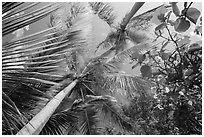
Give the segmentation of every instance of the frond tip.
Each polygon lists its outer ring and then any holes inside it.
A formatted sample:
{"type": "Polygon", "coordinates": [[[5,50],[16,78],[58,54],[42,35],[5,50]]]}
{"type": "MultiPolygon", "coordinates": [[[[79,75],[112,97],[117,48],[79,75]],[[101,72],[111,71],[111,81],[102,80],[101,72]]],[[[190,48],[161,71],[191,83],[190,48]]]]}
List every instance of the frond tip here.
{"type": "Polygon", "coordinates": [[[131,131],[132,129],[132,125],[128,117],[126,116],[125,115],[123,111],[122,106],[118,104],[117,100],[114,97],[107,95],[103,97],[106,98],[106,101],[102,104],[101,113],[104,114],[104,118],[109,121],[112,123],[114,123],[124,130],[131,131]]]}
{"type": "Polygon", "coordinates": [[[95,15],[96,13],[99,17],[101,19],[107,22],[108,25],[112,25],[113,24],[116,17],[112,12],[113,12],[113,8],[108,4],[106,4],[102,2],[89,2],[89,3],[91,7],[94,12],[95,15]]]}
{"type": "Polygon", "coordinates": [[[147,81],[137,76],[129,75],[131,74],[120,73],[116,73],[114,74],[108,74],[105,76],[106,80],[105,84],[104,85],[105,88],[112,89],[112,90],[119,89],[123,90],[127,95],[127,96],[131,97],[140,96],[146,96],[146,97],[151,95],[150,92],[150,86],[151,86],[150,82],[147,81]]]}
{"type": "Polygon", "coordinates": [[[76,130],[78,121],[78,118],[75,113],[69,110],[64,110],[64,111],[57,113],[53,114],[42,130],[40,134],[43,135],[49,135],[49,134],[53,135],[57,135],[64,134],[64,132],[67,132],[68,133],[72,131],[72,130],[76,130]]]}
{"type": "Polygon", "coordinates": [[[30,10],[33,5],[37,7],[36,4],[37,3],[16,3],[6,4],[7,3],[3,4],[3,13],[4,11],[2,22],[2,34],[3,36],[13,32],[28,25],[41,19],[45,17],[51,13],[52,12],[57,10],[58,9],[62,6],[62,3],[57,3],[59,4],[53,3],[52,3],[42,7],[35,10],[34,9],[30,10]],[[10,7],[14,6],[13,7],[13,8],[10,7]],[[21,10],[24,9],[23,11],[21,10]],[[26,9],[27,7],[27,11],[26,9]]]}

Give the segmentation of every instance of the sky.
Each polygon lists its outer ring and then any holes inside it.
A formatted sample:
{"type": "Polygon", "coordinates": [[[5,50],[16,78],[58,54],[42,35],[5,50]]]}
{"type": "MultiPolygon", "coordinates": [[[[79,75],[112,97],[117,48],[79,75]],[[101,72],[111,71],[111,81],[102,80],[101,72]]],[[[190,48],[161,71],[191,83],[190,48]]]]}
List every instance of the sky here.
{"type": "MultiPolygon", "coordinates": [[[[97,36],[93,38],[94,42],[94,44],[98,44],[105,39],[107,35],[110,31],[110,27],[105,23],[98,18],[94,18],[93,23],[93,36],[97,36]]],[[[110,2],[109,4],[112,6],[117,17],[116,20],[117,23],[120,23],[123,18],[127,12],[128,13],[131,9],[131,7],[135,4],[132,2],[110,2]]],[[[25,31],[24,35],[33,34],[31,33],[37,32],[44,29],[48,28],[47,24],[49,19],[48,17],[46,18],[41,20],[29,26],[29,30],[27,31],[25,31]]],[[[141,14],[142,13],[158,6],[165,3],[166,2],[146,2],[139,10],[136,14],[137,15],[141,14]]],[[[133,70],[131,70],[131,66],[129,66],[122,69],[127,72],[139,75],[139,68],[137,68],[133,70]]],[[[194,2],[191,7],[195,7],[201,11],[202,9],[202,5],[203,4],[194,2]]],[[[11,35],[3,37],[2,41],[4,42],[9,40],[13,38],[14,35],[11,35]]],[[[183,8],[183,4],[182,3],[178,3],[179,8],[183,8]]],[[[193,31],[193,27],[192,29],[188,29],[190,30],[186,33],[189,33],[193,31]]],[[[197,37],[193,38],[196,39],[196,38],[197,37]]]]}

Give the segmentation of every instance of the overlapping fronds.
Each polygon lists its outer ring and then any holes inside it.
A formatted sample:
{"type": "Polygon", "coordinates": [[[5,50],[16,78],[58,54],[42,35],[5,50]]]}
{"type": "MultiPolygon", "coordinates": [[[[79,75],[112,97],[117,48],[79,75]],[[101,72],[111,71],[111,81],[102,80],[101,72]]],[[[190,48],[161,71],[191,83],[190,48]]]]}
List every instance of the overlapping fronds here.
{"type": "Polygon", "coordinates": [[[2,5],[3,14],[2,21],[2,34],[3,36],[8,34],[14,31],[24,27],[33,23],[43,18],[52,12],[58,9],[62,6],[62,3],[51,3],[35,10],[34,10],[38,5],[40,3],[26,3],[8,2],[7,4],[7,2],[2,5]]]}
{"type": "Polygon", "coordinates": [[[108,4],[106,4],[102,2],[89,2],[89,3],[91,7],[94,12],[94,14],[97,14],[99,18],[105,21],[106,23],[107,21],[107,24],[111,26],[113,24],[116,17],[113,13],[113,8],[108,4]]]}
{"type": "Polygon", "coordinates": [[[112,31],[113,32],[111,32],[107,35],[106,39],[99,44],[98,45],[96,51],[97,51],[99,47],[102,47],[103,49],[107,49],[114,46],[113,44],[116,42],[116,38],[118,37],[117,34],[118,33],[116,33],[112,31]]]}
{"type": "MultiPolygon", "coordinates": [[[[67,52],[71,52],[80,48],[84,48],[86,45],[86,40],[80,37],[81,33],[81,27],[78,28],[78,26],[85,26],[77,22],[69,28],[63,31],[58,36],[59,32],[55,29],[61,25],[61,24],[52,27],[48,29],[20,38],[13,40],[2,45],[2,87],[4,96],[3,111],[3,134],[15,134],[23,125],[18,123],[25,123],[29,120],[41,110],[46,104],[57,92],[57,87],[62,85],[58,83],[60,83],[65,77],[66,73],[65,66],[66,56],[67,52]],[[24,119],[17,119],[22,116],[19,114],[23,114],[24,119]],[[15,113],[9,114],[14,110],[20,113],[15,113]],[[56,87],[56,90],[49,89],[52,87],[56,87]],[[11,107],[5,107],[9,105],[11,107]]],[[[3,30],[3,34],[5,35],[32,23],[48,15],[52,12],[56,10],[64,4],[60,3],[55,4],[53,3],[42,6],[41,7],[36,3],[14,4],[16,3],[4,3],[3,30]],[[32,10],[34,6],[36,10],[32,10]],[[15,15],[19,13],[19,16],[15,16],[15,15]],[[25,5],[22,8],[21,5],[25,5]],[[40,7],[35,7],[37,5],[40,7]],[[20,14],[22,12],[24,14],[20,14]],[[17,28],[14,26],[18,26],[17,28]]]]}
{"type": "Polygon", "coordinates": [[[127,41],[126,43],[127,36],[125,32],[119,32],[116,30],[117,31],[113,31],[109,33],[105,40],[100,43],[97,47],[96,51],[100,48],[98,47],[109,48],[110,48],[111,51],[113,52],[113,50],[116,54],[118,53],[127,47],[127,41]]]}
{"type": "Polygon", "coordinates": [[[26,121],[27,123],[27,118],[23,116],[19,110],[14,102],[3,92],[2,95],[2,111],[3,109],[2,118],[4,119],[2,123],[2,126],[6,128],[2,131],[3,133],[4,134],[15,134],[15,132],[17,132],[25,123],[26,121]],[[13,128],[14,130],[11,129],[13,128]]]}
{"type": "Polygon", "coordinates": [[[143,96],[148,97],[150,94],[151,96],[150,91],[151,83],[147,81],[142,78],[133,75],[122,73],[117,73],[113,74],[113,73],[111,74],[107,74],[104,76],[106,79],[104,84],[104,88],[106,88],[114,91],[117,92],[117,89],[121,89],[125,92],[127,96],[132,97],[139,96],[143,96]]]}
{"type": "Polygon", "coordinates": [[[138,44],[149,41],[150,39],[150,38],[145,32],[139,31],[134,31],[130,29],[126,29],[124,32],[120,32],[120,30],[110,32],[104,41],[101,42],[97,47],[96,51],[101,47],[109,50],[107,51],[100,56],[107,56],[111,54],[112,53],[119,54],[125,50],[130,47],[131,43],[136,45],[138,50],[141,50],[146,48],[147,47],[137,46],[137,44],[138,44]]]}
{"type": "Polygon", "coordinates": [[[3,44],[2,59],[2,70],[3,84],[5,79],[7,83],[9,79],[15,80],[11,78],[16,78],[16,80],[21,80],[23,82],[33,83],[31,81],[37,82],[37,81],[48,84],[54,85],[56,80],[58,80],[63,77],[62,76],[54,75],[47,75],[51,72],[58,71],[59,67],[59,63],[65,61],[65,53],[72,50],[80,47],[80,49],[82,44],[83,46],[84,41],[79,39],[76,35],[80,32],[79,31],[75,31],[69,33],[65,35],[66,39],[59,42],[46,45],[44,43],[45,41],[49,41],[51,39],[48,39],[44,38],[42,41],[42,38],[38,32],[38,37],[34,38],[30,36],[26,40],[27,42],[25,46],[23,41],[22,43],[21,40],[5,44],[3,44]],[[35,41],[36,42],[30,41],[29,42],[29,38],[34,39],[35,41]]]}
{"type": "Polygon", "coordinates": [[[93,108],[88,108],[84,109],[81,113],[80,119],[79,130],[82,135],[93,135],[100,134],[99,131],[100,133],[100,128],[98,128],[96,124],[98,123],[99,119],[97,115],[97,108],[95,107],[93,108]]]}
{"type": "Polygon", "coordinates": [[[77,130],[78,118],[74,112],[73,112],[69,109],[67,110],[66,110],[53,114],[42,130],[40,134],[43,135],[56,135],[65,134],[65,133],[67,134],[77,130]]]}
{"type": "Polygon", "coordinates": [[[97,134],[101,134],[104,129],[100,127],[101,124],[106,121],[112,121],[112,124],[116,124],[122,128],[130,131],[132,127],[131,123],[130,123],[128,118],[124,115],[122,108],[119,104],[118,106],[117,100],[113,97],[109,95],[98,96],[94,95],[86,95],[84,101],[81,99],[76,100],[73,104],[72,109],[76,111],[77,110],[81,113],[80,115],[80,119],[78,120],[82,121],[80,125],[79,124],[79,129],[82,134],[90,134],[94,135],[97,134]],[[101,118],[105,117],[105,119],[103,121],[99,120],[99,116],[101,118]],[[83,116],[83,117],[81,116],[82,114],[83,116]]]}
{"type": "MultiPolygon", "coordinates": [[[[96,98],[92,98],[95,96],[87,95],[85,96],[83,96],[82,99],[78,99],[74,101],[72,105],[71,110],[76,112],[78,113],[76,113],[79,118],[79,122],[78,127],[80,134],[85,135],[91,135],[100,134],[100,129],[97,124],[98,124],[99,120],[98,112],[98,108],[95,104],[91,104],[92,101],[96,100],[96,98]]],[[[99,98],[98,100],[100,100],[99,98]]]]}
{"type": "Polygon", "coordinates": [[[92,45],[91,33],[92,29],[92,25],[91,21],[92,15],[90,9],[85,5],[87,4],[76,2],[72,2],[68,3],[64,3],[68,6],[65,6],[56,12],[52,14],[51,13],[49,26],[51,27],[58,26],[60,23],[60,26],[55,29],[60,33],[56,35],[61,35],[61,34],[63,31],[72,27],[76,24],[78,29],[81,30],[80,37],[85,40],[86,40],[86,43],[83,44],[87,46],[86,48],[78,48],[66,54],[66,62],[68,67],[70,71],[78,71],[79,68],[84,65],[83,64],[84,60],[83,59],[85,55],[85,54],[91,49],[87,47],[92,45]]]}
{"type": "Polygon", "coordinates": [[[122,106],[120,106],[115,98],[111,96],[108,95],[104,96],[105,100],[105,102],[100,104],[102,105],[102,106],[100,114],[104,116],[101,117],[104,117],[104,121],[106,118],[106,120],[111,122],[111,124],[116,124],[121,128],[124,130],[131,131],[132,127],[131,122],[130,122],[128,117],[125,116],[123,110],[122,111],[122,106]]]}

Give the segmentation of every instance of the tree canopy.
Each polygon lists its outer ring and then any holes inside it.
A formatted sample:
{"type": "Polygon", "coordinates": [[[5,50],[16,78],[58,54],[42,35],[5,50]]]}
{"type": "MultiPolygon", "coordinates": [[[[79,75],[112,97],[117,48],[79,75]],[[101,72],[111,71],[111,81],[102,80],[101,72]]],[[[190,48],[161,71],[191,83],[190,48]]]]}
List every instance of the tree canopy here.
{"type": "Polygon", "coordinates": [[[30,134],[53,135],[71,135],[75,134],[90,135],[122,135],[171,135],[202,134],[202,17],[201,13],[197,8],[192,6],[192,2],[182,2],[183,6],[179,7],[177,2],[171,2],[151,9],[139,15],[136,15],[137,11],[146,3],[142,2],[136,2],[125,16],[119,24],[115,23],[116,16],[113,9],[109,3],[97,2],[92,2],[82,3],[76,2],[58,3],[2,2],[2,38],[9,35],[15,35],[15,39],[9,39],[9,41],[2,44],[2,134],[7,135],[15,134],[20,135],[30,134]],[[94,45],[92,41],[92,22],[93,16],[96,16],[108,25],[111,29],[106,38],[97,45],[94,45]],[[25,30],[29,30],[29,26],[45,18],[49,27],[34,34],[24,35],[25,30]],[[124,64],[128,64],[132,69],[139,68],[141,74],[130,74],[122,70],[124,64]],[[193,27],[195,35],[201,39],[198,41],[192,41],[191,35],[184,33],[193,27]],[[94,52],[99,54],[92,56],[94,52]]]}

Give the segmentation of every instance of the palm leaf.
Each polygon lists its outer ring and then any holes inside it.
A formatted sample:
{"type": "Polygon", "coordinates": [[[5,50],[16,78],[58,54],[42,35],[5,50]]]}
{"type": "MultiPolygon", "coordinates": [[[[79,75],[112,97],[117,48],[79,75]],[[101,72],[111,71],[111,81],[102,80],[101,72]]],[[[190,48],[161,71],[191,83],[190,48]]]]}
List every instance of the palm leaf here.
{"type": "Polygon", "coordinates": [[[4,116],[2,120],[3,120],[3,125],[2,132],[4,132],[4,134],[16,134],[21,127],[25,125],[26,122],[42,108],[39,108],[44,106],[44,104],[38,104],[38,101],[41,100],[46,100],[46,102],[49,100],[47,96],[42,90],[43,89],[42,87],[39,91],[37,88],[30,88],[35,86],[28,86],[25,84],[18,84],[17,82],[13,82],[17,85],[11,89],[11,86],[14,85],[9,79],[10,82],[9,82],[2,83],[3,87],[3,92],[4,94],[2,102],[2,106],[3,112],[2,112],[4,116]],[[9,129],[11,133],[8,132],[9,129]],[[34,111],[34,110],[38,110],[38,111],[34,111]],[[8,126],[9,124],[9,128],[8,126]]]}
{"type": "Polygon", "coordinates": [[[127,47],[127,43],[126,38],[127,40],[126,33],[125,31],[121,31],[120,28],[117,28],[117,29],[111,32],[110,33],[105,40],[98,45],[96,51],[102,46],[104,49],[104,47],[107,48],[111,47],[110,50],[106,51],[108,52],[111,51],[110,53],[106,55],[106,56],[113,52],[115,52],[116,55],[118,53],[127,47]]]}
{"type": "Polygon", "coordinates": [[[90,135],[99,134],[99,129],[101,129],[97,127],[97,123],[99,122],[98,115],[98,108],[95,106],[91,104],[89,104],[90,102],[90,98],[87,100],[83,95],[82,99],[78,99],[74,101],[72,106],[71,109],[72,110],[77,112],[79,117],[79,123],[78,127],[79,131],[82,135],[90,135]]]}
{"type": "Polygon", "coordinates": [[[17,3],[19,2],[3,2],[2,5],[2,14],[4,14],[14,8],[24,3],[22,2],[17,3]]]}
{"type": "Polygon", "coordinates": [[[80,120],[81,121],[79,127],[79,131],[80,131],[82,135],[94,135],[99,134],[99,128],[97,128],[96,122],[97,124],[99,120],[97,115],[97,111],[96,109],[98,108],[93,108],[91,109],[86,109],[81,113],[80,120]]]}
{"type": "Polygon", "coordinates": [[[105,102],[103,103],[102,104],[101,112],[100,112],[104,117],[106,119],[111,122],[112,126],[114,123],[118,125],[123,129],[129,131],[131,131],[132,127],[132,125],[129,120],[128,117],[125,116],[121,106],[117,103],[117,101],[114,97],[108,95],[104,96],[105,100],[105,102]]]}
{"type": "Polygon", "coordinates": [[[83,96],[82,99],[78,99],[74,101],[71,109],[77,112],[78,112],[79,119],[79,123],[78,128],[79,126],[79,132],[84,135],[92,135],[101,134],[101,128],[99,126],[99,121],[100,123],[99,116],[99,111],[98,106],[99,106],[101,101],[106,101],[104,100],[106,99],[101,96],[89,95],[85,95],[87,96],[83,96]]]}
{"type": "MultiPolygon", "coordinates": [[[[80,19],[80,21],[82,25],[77,24],[77,28],[81,30],[81,34],[80,37],[84,39],[86,39],[86,43],[83,44],[86,45],[86,47],[86,48],[78,48],[71,52],[69,52],[66,54],[67,64],[71,72],[76,71],[74,72],[78,72],[78,70],[81,66],[78,64],[83,64],[84,60],[83,62],[84,55],[89,49],[87,46],[92,45],[91,44],[91,40],[89,37],[91,29],[92,29],[90,20],[91,14],[88,8],[84,4],[80,3],[74,3],[74,2],[69,4],[70,6],[63,9],[63,8],[57,12],[51,15],[50,20],[50,25],[51,27],[61,24],[62,27],[60,27],[65,29],[65,28],[69,29],[69,28],[74,26],[74,23],[77,23],[76,20],[80,19]],[[86,28],[83,27],[86,26],[86,28]]],[[[59,36],[61,32],[60,31],[64,31],[59,29],[59,34],[58,34],[59,36]]]]}
{"type": "MultiPolygon", "coordinates": [[[[110,53],[116,52],[114,53],[117,54],[124,51],[125,50],[130,47],[130,43],[137,45],[144,42],[145,41],[150,41],[150,37],[144,32],[140,31],[134,31],[131,29],[126,29],[125,31],[121,32],[117,30],[118,31],[113,31],[109,33],[105,40],[100,43],[97,47],[96,51],[101,47],[107,49],[107,48],[110,49],[101,55],[102,57],[110,55],[110,53]]],[[[143,49],[147,47],[141,47],[143,49]]],[[[138,48],[139,50],[139,47],[138,48]]]]}
{"type": "MultiPolygon", "coordinates": [[[[22,114],[24,116],[29,120],[40,111],[53,96],[60,90],[65,86],[59,87],[61,84],[58,83],[65,78],[60,69],[60,63],[64,63],[66,59],[65,54],[79,48],[84,48],[85,40],[80,38],[80,23],[74,25],[68,29],[63,31],[59,36],[56,30],[57,26],[35,33],[7,43],[3,44],[2,49],[3,49],[2,54],[2,80],[3,92],[7,95],[9,99],[13,101],[16,106],[22,114]],[[53,86],[59,88],[52,90],[53,86]],[[51,90],[47,89],[51,88],[51,90]]],[[[13,20],[21,21],[31,14],[33,13],[45,15],[40,17],[38,16],[30,22],[23,22],[26,23],[30,23],[37,20],[42,17],[44,17],[53,11],[59,8],[61,4],[50,4],[34,11],[31,11],[22,15],[16,17],[12,16],[24,10],[20,8],[11,9],[11,11],[5,11],[4,17],[4,21],[5,31],[6,29],[10,30],[7,33],[14,31],[11,23],[15,23],[19,24],[13,20]],[[7,25],[8,22],[11,25],[7,25]]],[[[13,121],[14,125],[10,126],[12,129],[8,130],[3,126],[3,130],[5,134],[10,133],[15,134],[24,125],[16,126],[15,122],[17,120],[13,121]]],[[[7,128],[9,124],[8,122],[12,123],[12,118],[9,119],[8,116],[10,112],[4,111],[4,124],[7,128]]],[[[24,9],[30,10],[30,7],[34,7],[38,4],[28,4],[24,9]]],[[[11,109],[9,111],[15,110],[14,107],[6,107],[11,109]]],[[[8,2],[5,6],[9,7],[8,2]]],[[[8,105],[5,101],[4,106],[8,105]]],[[[15,117],[18,118],[17,114],[15,117]]]]}
{"type": "Polygon", "coordinates": [[[126,27],[130,20],[134,15],[141,7],[144,3],[145,2],[136,2],[129,13],[123,18],[123,20],[118,27],[114,27],[115,31],[116,32],[110,32],[113,33],[107,36],[110,37],[111,38],[106,38],[106,40],[100,44],[99,45],[97,48],[96,51],[100,46],[101,45],[103,45],[101,44],[105,42],[107,43],[108,41],[108,44],[104,44],[106,45],[110,45],[110,41],[113,41],[111,42],[113,46],[112,47],[108,52],[107,50],[107,53],[109,53],[111,49],[111,51],[115,51],[115,55],[116,54],[124,50],[127,46],[127,36],[126,27]],[[109,36],[113,36],[113,38],[112,38],[109,36]]]}
{"type": "MultiPolygon", "coordinates": [[[[24,124],[22,120],[23,119],[19,119],[19,115],[15,115],[15,114],[10,108],[6,108],[8,109],[3,108],[2,113],[2,127],[5,127],[2,129],[2,133],[5,135],[9,135],[10,134],[14,135],[24,124]]],[[[3,102],[2,105],[5,105],[3,102]]]]}
{"type": "Polygon", "coordinates": [[[99,128],[103,121],[96,120],[100,117],[106,117],[110,122],[110,120],[114,123],[119,125],[122,128],[126,130],[130,131],[132,127],[131,123],[130,123],[128,118],[124,115],[122,108],[119,104],[118,106],[117,100],[113,97],[108,95],[101,96],[91,95],[86,95],[84,102],[80,99],[76,101],[75,102],[72,108],[75,110],[79,110],[84,112],[83,115],[84,119],[87,119],[83,121],[80,127],[80,131],[85,134],[95,134],[101,133],[101,128],[99,128]]]}
{"type": "MultiPolygon", "coordinates": [[[[19,4],[19,5],[12,8],[10,7],[9,9],[8,5],[2,5],[6,7],[3,7],[4,10],[7,6],[8,8],[8,9],[3,11],[4,15],[5,14],[8,12],[7,16],[3,17],[2,24],[2,34],[3,36],[8,34],[20,28],[22,28],[26,26],[43,18],[52,12],[56,10],[62,6],[62,3],[57,4],[53,3],[50,4],[45,6],[41,8],[36,9],[38,10],[27,11],[25,7],[24,10],[25,14],[19,15],[20,16],[15,16],[16,14],[20,14],[19,9],[20,9],[25,6],[24,4],[19,4]]],[[[30,8],[31,8],[33,4],[31,3],[26,3],[26,6],[27,6],[30,8]]]]}
{"type": "Polygon", "coordinates": [[[40,134],[43,135],[55,135],[59,134],[58,135],[62,134],[69,133],[73,130],[76,130],[78,121],[78,118],[74,112],[73,112],[68,109],[69,110],[66,110],[59,112],[53,114],[42,130],[40,134]]]}
{"type": "Polygon", "coordinates": [[[117,92],[117,89],[121,89],[123,91],[128,95],[126,96],[132,97],[130,98],[137,96],[145,96],[147,97],[151,95],[150,91],[151,83],[139,77],[133,75],[122,73],[115,73],[110,74],[106,74],[104,77],[106,78],[104,85],[104,88],[106,88],[117,92]]]}
{"type": "MultiPolygon", "coordinates": [[[[139,15],[134,17],[133,17],[127,25],[127,29],[123,32],[120,33],[123,33],[127,36],[120,40],[119,37],[120,32],[121,28],[116,28],[117,31],[109,33],[109,34],[105,40],[98,45],[96,50],[98,50],[99,47],[108,48],[110,48],[107,52],[106,56],[113,52],[114,50],[116,51],[122,51],[128,46],[124,46],[125,43],[123,41],[128,39],[135,44],[138,44],[145,41],[146,40],[150,40],[150,35],[145,32],[147,29],[151,28],[152,25],[151,25],[150,21],[153,15],[155,10],[161,7],[162,6],[159,6],[155,8],[139,15]],[[116,43],[117,40],[119,44],[120,43],[122,42],[123,44],[117,46],[116,43]],[[140,30],[140,32],[137,31],[140,30]]],[[[167,8],[170,6],[166,6],[167,8]]],[[[119,52],[116,52],[116,53],[117,54],[119,52]]]]}
{"type": "Polygon", "coordinates": [[[102,2],[89,2],[89,4],[94,12],[94,14],[97,14],[100,19],[104,20],[107,24],[111,26],[113,24],[116,17],[112,12],[113,12],[113,8],[108,4],[106,4],[102,2]]]}

